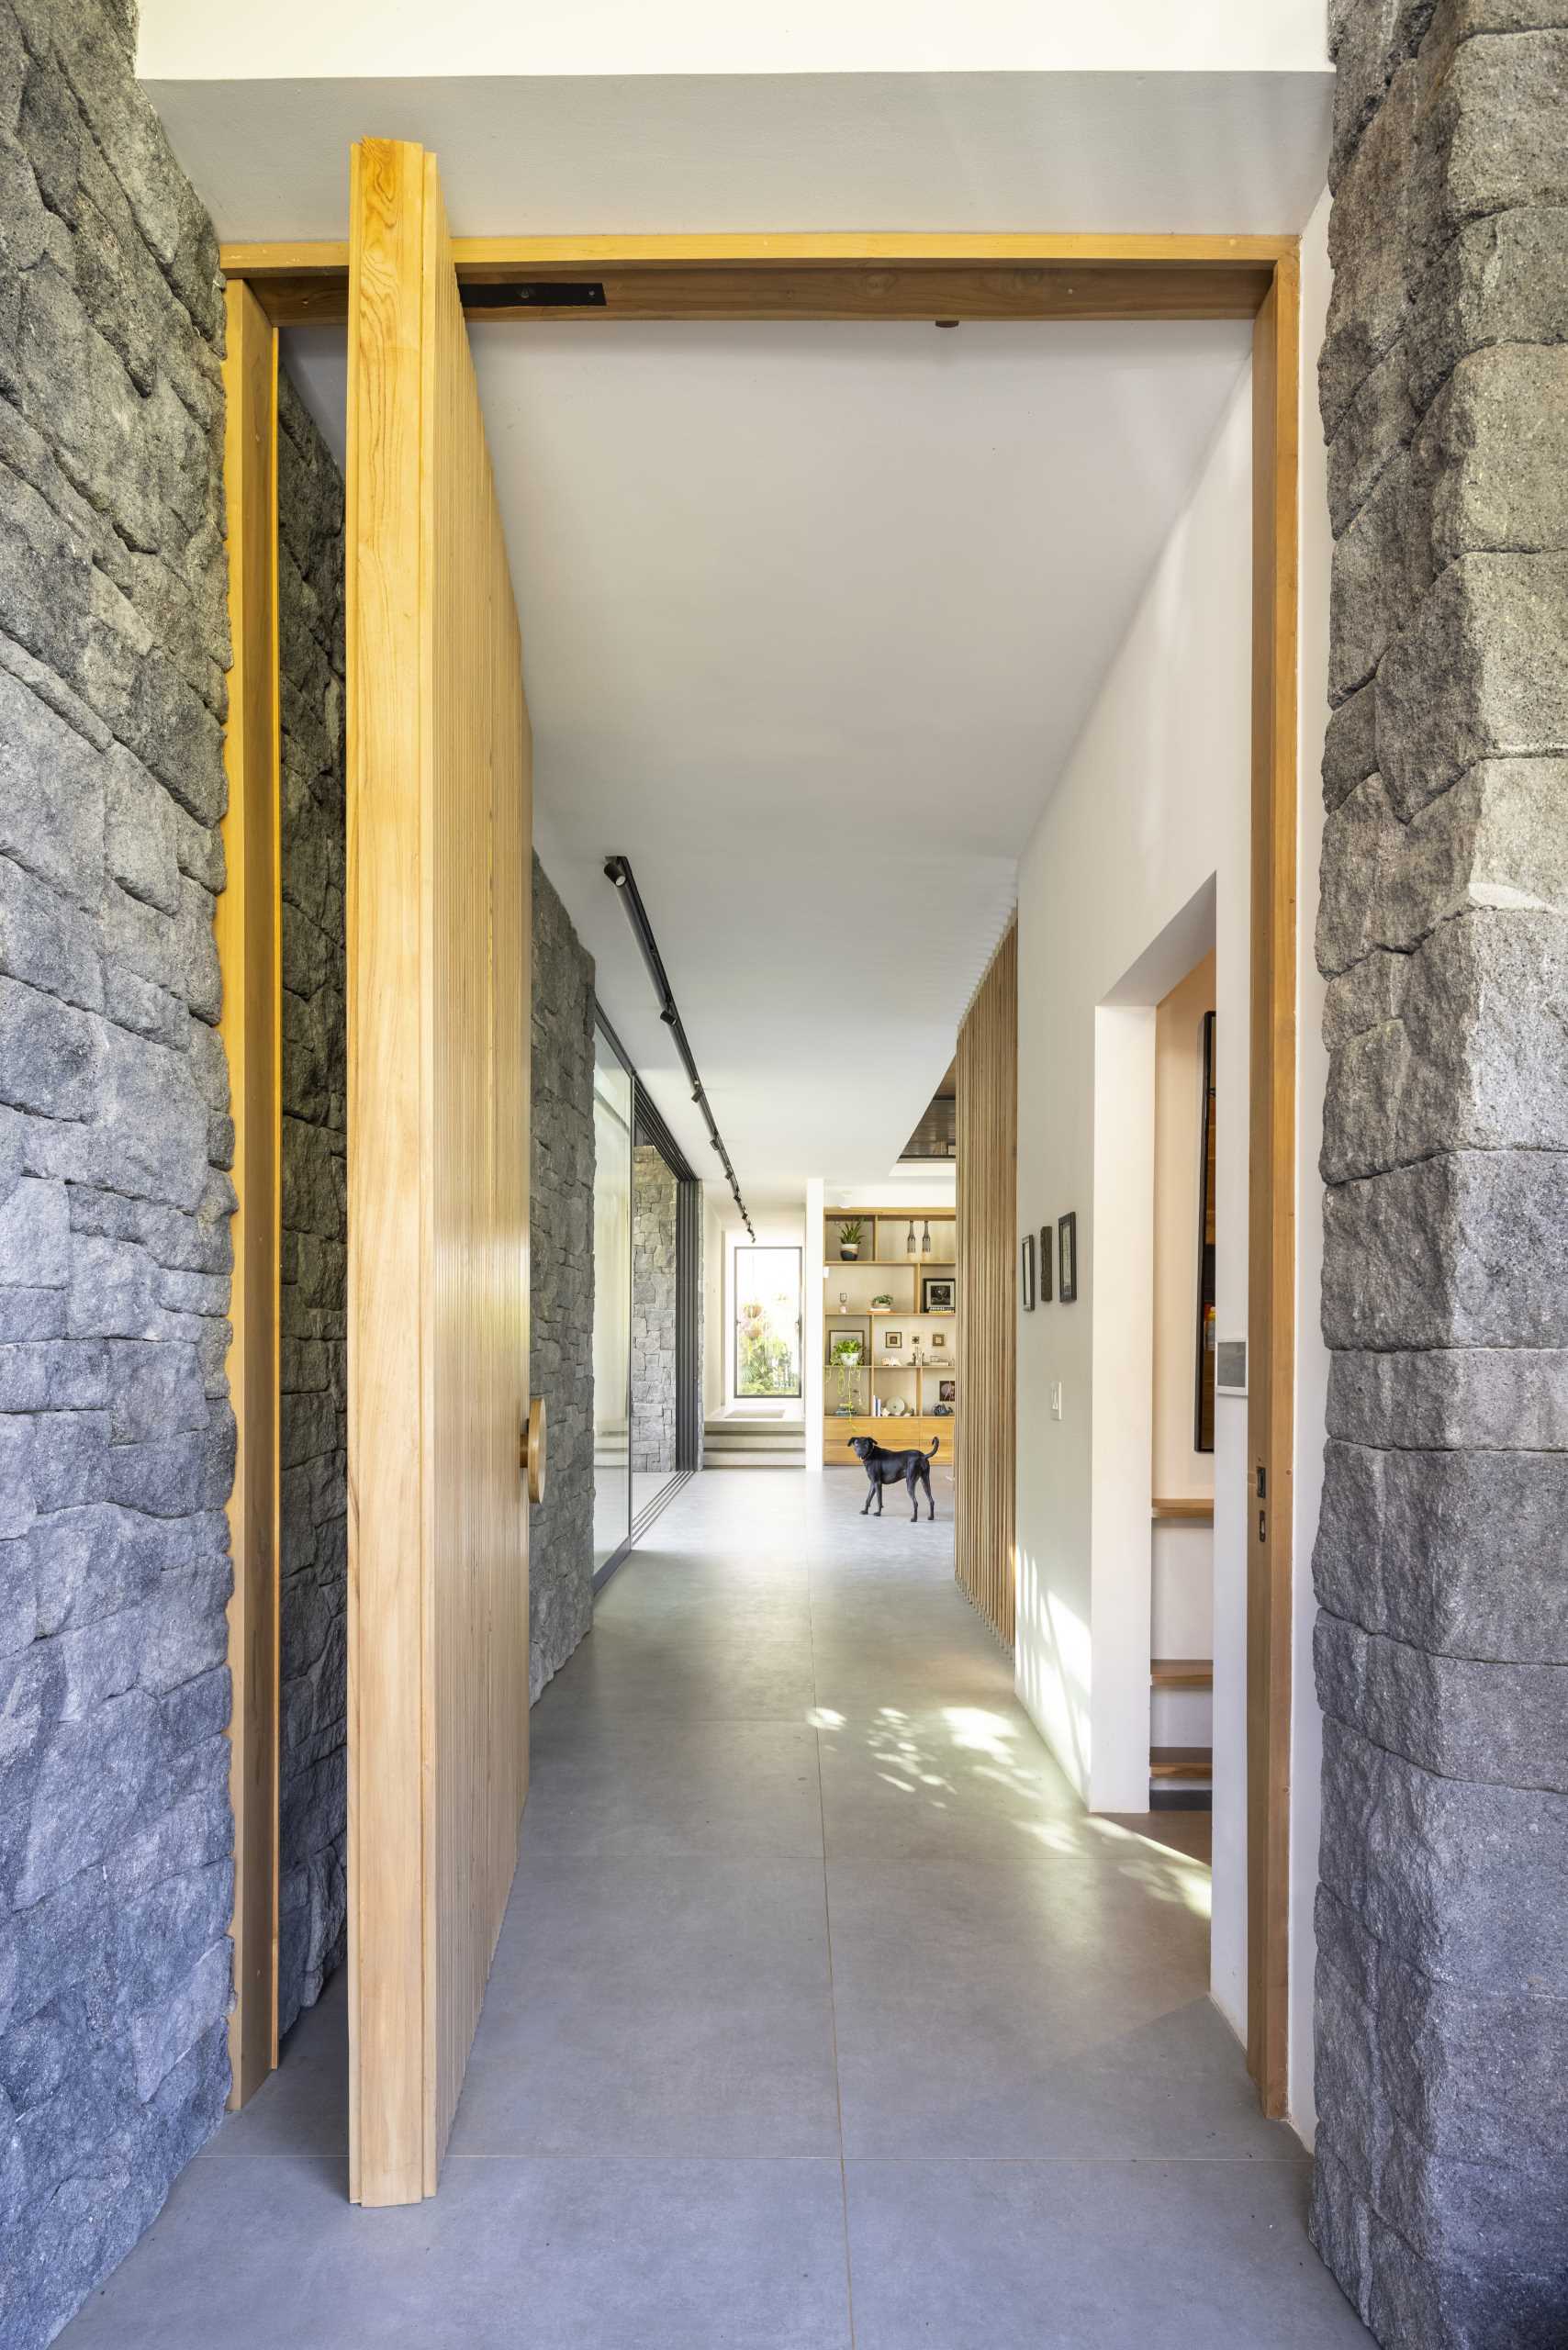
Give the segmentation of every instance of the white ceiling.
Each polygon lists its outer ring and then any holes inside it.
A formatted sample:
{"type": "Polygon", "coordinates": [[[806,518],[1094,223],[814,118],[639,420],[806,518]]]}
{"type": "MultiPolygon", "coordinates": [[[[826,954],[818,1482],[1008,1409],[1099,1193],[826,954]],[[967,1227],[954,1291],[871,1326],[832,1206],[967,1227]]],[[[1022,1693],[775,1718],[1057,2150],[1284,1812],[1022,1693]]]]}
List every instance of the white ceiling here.
{"type": "Polygon", "coordinates": [[[149,79],[147,88],[221,236],[230,240],[344,237],[350,144],[366,134],[420,141],[438,154],[450,216],[458,234],[855,229],[1297,233],[1325,185],[1333,82],[1326,63],[1318,71],[1114,71],[508,76],[450,73],[442,78],[149,79]]]}
{"type": "MultiPolygon", "coordinates": [[[[849,1183],[884,1177],[951,1058],[956,1023],[1010,911],[1015,859],[1067,755],[1246,364],[1246,326],[611,325],[581,325],[476,326],[472,336],[523,626],[541,854],[597,964],[605,1005],[700,1173],[717,1172],[602,857],[631,856],[713,1108],[747,1196],[758,1202],[815,1174],[849,1183]]],[[[288,364],[342,446],[342,337],[321,330],[290,337],[288,364]]]]}

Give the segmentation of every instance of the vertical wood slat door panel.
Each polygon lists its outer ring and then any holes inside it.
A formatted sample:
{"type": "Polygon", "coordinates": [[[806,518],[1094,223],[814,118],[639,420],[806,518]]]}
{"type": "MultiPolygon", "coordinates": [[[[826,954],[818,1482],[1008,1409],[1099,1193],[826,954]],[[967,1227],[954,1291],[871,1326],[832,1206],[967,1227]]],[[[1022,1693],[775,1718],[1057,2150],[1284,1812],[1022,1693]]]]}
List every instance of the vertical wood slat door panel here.
{"type": "Polygon", "coordinates": [[[1017,935],[1015,923],[1004,934],[960,1027],[958,1045],[957,1242],[959,1317],[957,1335],[955,1557],[958,1583],[1003,1642],[1013,1645],[1015,1627],[1015,1505],[1016,1292],[1014,1280],[1017,1103],[1017,935]]]}
{"type": "Polygon", "coordinates": [[[527,1776],[527,1516],[520,1447],[527,1412],[531,759],[515,606],[434,159],[409,143],[369,140],[353,151],[350,303],[349,598],[350,1841],[351,2195],[365,2204],[409,2201],[435,2190],[511,1881],[527,1776]]]}

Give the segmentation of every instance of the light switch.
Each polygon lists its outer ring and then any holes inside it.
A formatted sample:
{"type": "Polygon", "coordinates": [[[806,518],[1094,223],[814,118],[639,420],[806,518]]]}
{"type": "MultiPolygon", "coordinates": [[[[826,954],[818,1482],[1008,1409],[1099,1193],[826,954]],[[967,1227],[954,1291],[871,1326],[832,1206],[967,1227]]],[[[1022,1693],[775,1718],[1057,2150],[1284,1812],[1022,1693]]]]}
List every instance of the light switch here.
{"type": "Polygon", "coordinates": [[[1050,1408],[1052,1419],[1059,1422],[1062,1418],[1062,1382],[1051,1382],[1050,1392],[1050,1408]]]}

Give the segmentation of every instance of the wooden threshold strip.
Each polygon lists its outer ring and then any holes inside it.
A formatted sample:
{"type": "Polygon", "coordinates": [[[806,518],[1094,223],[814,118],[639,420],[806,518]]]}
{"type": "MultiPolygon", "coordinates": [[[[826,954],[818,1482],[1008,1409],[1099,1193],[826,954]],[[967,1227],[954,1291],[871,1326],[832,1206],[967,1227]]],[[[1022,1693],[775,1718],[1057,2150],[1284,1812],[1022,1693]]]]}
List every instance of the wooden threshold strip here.
{"type": "MultiPolygon", "coordinates": [[[[974,320],[1251,319],[1267,295],[1276,263],[1294,241],[1258,237],[826,234],[791,236],[525,237],[454,240],[455,266],[470,319],[544,319],[974,320]],[[555,283],[573,291],[570,301],[554,305],[539,292],[555,283]],[[479,297],[486,285],[498,289],[493,308],[479,297]]],[[[230,243],[220,254],[226,274],[248,280],[274,324],[329,323],[346,319],[347,247],[327,243],[230,243]]]]}

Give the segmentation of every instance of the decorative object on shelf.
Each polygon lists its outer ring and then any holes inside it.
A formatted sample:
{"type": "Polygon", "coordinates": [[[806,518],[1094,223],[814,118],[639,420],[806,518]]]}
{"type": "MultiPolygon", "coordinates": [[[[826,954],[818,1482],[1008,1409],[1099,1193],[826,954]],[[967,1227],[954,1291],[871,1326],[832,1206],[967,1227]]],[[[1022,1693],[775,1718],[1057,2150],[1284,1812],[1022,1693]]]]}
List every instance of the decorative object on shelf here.
{"type": "Polygon", "coordinates": [[[892,1417],[902,1417],[910,1415],[911,1408],[903,1399],[895,1397],[887,1402],[884,1406],[885,1416],[892,1417]]]}
{"type": "Polygon", "coordinates": [[[903,1345],[903,1334],[899,1331],[889,1331],[883,1334],[882,1343],[886,1350],[902,1349],[903,1345]]]}
{"type": "Polygon", "coordinates": [[[1040,1228],[1039,1244],[1039,1302],[1043,1304],[1052,1302],[1053,1291],[1053,1253],[1051,1230],[1048,1225],[1040,1228]]]}
{"type": "Polygon", "coordinates": [[[946,1334],[939,1332],[930,1333],[928,1343],[933,1350],[945,1350],[946,1347],[946,1334]]]}
{"type": "Polygon", "coordinates": [[[1063,1304],[1075,1302],[1077,1293],[1076,1214],[1074,1211],[1058,1219],[1059,1298],[1063,1304]]]}
{"type": "Polygon", "coordinates": [[[939,1403],[932,1408],[932,1417],[946,1417],[954,1416],[952,1406],[944,1403],[939,1403]]]}
{"type": "Polygon", "coordinates": [[[951,1313],[956,1310],[956,1281],[950,1277],[927,1274],[922,1277],[922,1309],[923,1314],[951,1313]]]}
{"type": "Polygon", "coordinates": [[[1036,1243],[1033,1232],[1024,1236],[1021,1245],[1021,1295],[1023,1311],[1033,1312],[1036,1304],[1036,1243]]]}
{"type": "Polygon", "coordinates": [[[862,1339],[857,1336],[846,1335],[836,1338],[833,1344],[832,1361],[839,1390],[839,1415],[845,1416],[851,1416],[857,1410],[859,1372],[864,1352],[862,1339]]]}
{"type": "Polygon", "coordinates": [[[840,1313],[846,1315],[849,1312],[847,1292],[841,1291],[839,1294],[839,1305],[840,1313]]]}
{"type": "Polygon", "coordinates": [[[939,1382],[940,1406],[950,1408],[956,1402],[956,1380],[952,1378],[944,1378],[939,1382]]]}
{"type": "Polygon", "coordinates": [[[879,1309],[893,1310],[894,1301],[890,1293],[883,1292],[877,1294],[871,1301],[871,1307],[873,1311],[879,1309]]]}
{"type": "Polygon", "coordinates": [[[932,1242],[929,1220],[924,1223],[921,1249],[923,1255],[930,1255],[932,1248],[932,1242]]]}
{"type": "Polygon", "coordinates": [[[912,1219],[909,1225],[908,1235],[906,1244],[906,1253],[912,1257],[916,1254],[916,1237],[913,1224],[912,1219]]]}
{"type": "Polygon", "coordinates": [[[852,1261],[857,1259],[863,1227],[862,1219],[851,1218],[841,1223],[839,1226],[839,1252],[842,1259],[852,1261]]]}

